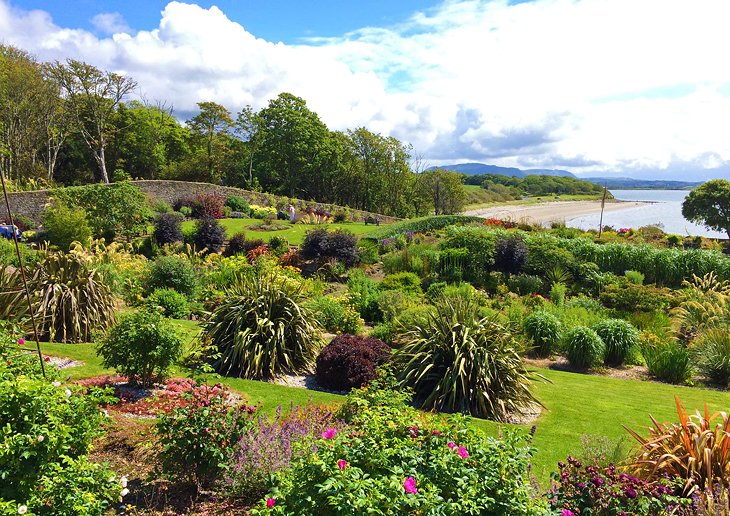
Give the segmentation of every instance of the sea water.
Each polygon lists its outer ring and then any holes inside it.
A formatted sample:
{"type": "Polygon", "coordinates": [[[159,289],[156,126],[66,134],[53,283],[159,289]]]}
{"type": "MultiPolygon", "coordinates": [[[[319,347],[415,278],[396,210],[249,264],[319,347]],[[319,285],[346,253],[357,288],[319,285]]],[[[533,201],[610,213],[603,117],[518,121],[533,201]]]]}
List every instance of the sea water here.
{"type": "MultiPolygon", "coordinates": [[[[727,239],[727,234],[709,230],[702,226],[689,222],[682,216],[681,209],[682,203],[690,191],[683,190],[609,190],[616,199],[626,201],[644,201],[652,203],[614,211],[605,211],[603,217],[603,224],[611,226],[616,229],[625,228],[637,228],[649,225],[656,225],[666,232],[686,236],[702,236],[727,239]]],[[[565,225],[582,229],[598,229],[600,214],[596,213],[567,220],[565,225]]]]}

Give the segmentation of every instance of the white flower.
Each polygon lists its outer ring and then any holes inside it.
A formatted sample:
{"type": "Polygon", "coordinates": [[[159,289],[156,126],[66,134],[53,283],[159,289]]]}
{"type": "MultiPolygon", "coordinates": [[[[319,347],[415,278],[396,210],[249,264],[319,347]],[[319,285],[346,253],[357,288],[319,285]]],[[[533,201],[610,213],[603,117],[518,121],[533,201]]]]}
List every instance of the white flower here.
{"type": "Polygon", "coordinates": [[[128,480],[126,476],[122,476],[120,480],[121,486],[124,488],[128,487],[127,486],[128,480]]]}
{"type": "Polygon", "coordinates": [[[105,409],[101,409],[101,411],[105,416],[109,416],[109,414],[107,410],[105,409]]]}
{"type": "Polygon", "coordinates": [[[122,497],[126,496],[129,492],[129,489],[125,488],[120,493],[122,497]]]}
{"type": "Polygon", "coordinates": [[[43,442],[45,438],[44,435],[40,434],[42,435],[38,435],[37,439],[39,443],[43,442]]]}
{"type": "Polygon", "coordinates": [[[65,395],[66,397],[70,397],[72,393],[70,393],[72,392],[68,389],[65,390],[65,395]]]}
{"type": "Polygon", "coordinates": [[[27,511],[27,506],[23,505],[22,505],[18,507],[18,514],[25,514],[27,511]]]}
{"type": "Polygon", "coordinates": [[[54,387],[58,387],[61,386],[61,382],[59,381],[56,381],[52,382],[52,384],[54,387]]]}

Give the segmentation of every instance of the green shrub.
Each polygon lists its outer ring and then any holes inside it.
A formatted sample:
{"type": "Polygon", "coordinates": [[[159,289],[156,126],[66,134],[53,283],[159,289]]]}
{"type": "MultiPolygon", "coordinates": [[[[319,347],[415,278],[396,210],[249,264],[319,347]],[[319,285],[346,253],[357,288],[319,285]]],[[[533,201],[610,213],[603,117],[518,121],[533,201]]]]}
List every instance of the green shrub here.
{"type": "Polygon", "coordinates": [[[610,284],[605,286],[601,292],[599,297],[601,301],[606,307],[611,308],[625,312],[647,312],[666,311],[673,303],[673,296],[669,289],[642,285],[626,282],[622,282],[618,284],[610,284]]]}
{"type": "Polygon", "coordinates": [[[97,342],[97,354],[102,357],[104,367],[112,367],[129,378],[129,381],[147,387],[151,386],[155,380],[163,380],[169,368],[180,355],[182,350],[182,341],[169,323],[157,311],[141,310],[122,317],[119,323],[97,342]]]}
{"type": "Polygon", "coordinates": [[[380,290],[378,284],[367,276],[361,269],[354,269],[350,271],[347,282],[348,290],[352,304],[366,321],[374,322],[381,319],[382,315],[378,306],[377,300],[380,294],[380,290]]]}
{"type": "MultiPolygon", "coordinates": [[[[0,238],[0,267],[6,265],[10,265],[16,268],[19,266],[15,245],[13,241],[2,238],[0,238]]],[[[40,254],[23,243],[19,243],[19,247],[23,263],[26,267],[33,268],[40,258],[40,254]]]]}
{"type": "Polygon", "coordinates": [[[459,215],[440,215],[402,221],[383,226],[377,231],[369,236],[370,239],[381,240],[387,238],[392,238],[409,232],[418,233],[429,232],[461,224],[482,223],[483,219],[478,217],[459,215]]]}
{"type": "Polygon", "coordinates": [[[399,251],[395,251],[387,254],[382,258],[384,271],[388,274],[403,272],[412,272],[422,278],[438,271],[439,265],[439,253],[429,245],[421,244],[407,245],[399,251]]]}
{"type": "Polygon", "coordinates": [[[269,242],[269,247],[278,257],[289,251],[289,244],[288,240],[284,237],[277,236],[273,236],[269,242]]]}
{"type": "Polygon", "coordinates": [[[533,344],[532,351],[537,357],[547,357],[552,353],[560,339],[561,329],[560,321],[553,314],[543,311],[535,311],[527,317],[524,321],[523,327],[526,334],[533,344]]]}
{"type": "Polygon", "coordinates": [[[100,400],[108,401],[108,397],[95,391],[85,395],[79,393],[77,388],[26,376],[10,376],[2,373],[7,364],[3,361],[0,365],[0,442],[0,501],[9,503],[14,515],[21,504],[26,506],[29,513],[46,515],[101,514],[119,500],[122,490],[120,483],[108,481],[114,476],[107,468],[88,462],[88,456],[93,439],[103,434],[104,416],[97,406],[100,400]]]}
{"type": "Polygon", "coordinates": [[[422,295],[421,283],[420,279],[416,274],[409,272],[402,272],[385,276],[380,284],[380,290],[398,290],[407,294],[418,295],[422,295]]]}
{"type": "Polygon", "coordinates": [[[627,270],[624,275],[628,282],[637,285],[643,285],[645,279],[645,275],[638,271],[627,270]]]}
{"type": "Polygon", "coordinates": [[[580,369],[596,367],[602,364],[605,353],[605,344],[594,330],[583,326],[576,326],[567,331],[564,338],[566,357],[572,366],[580,369]]]}
{"type": "Polygon", "coordinates": [[[445,293],[447,286],[447,282],[434,282],[428,286],[425,295],[426,298],[429,302],[434,303],[440,299],[445,293]]]}
{"type": "Polygon", "coordinates": [[[393,319],[407,310],[421,306],[422,302],[419,297],[397,290],[386,290],[379,293],[376,301],[379,314],[382,320],[389,321],[393,319]]]}
{"type": "Polygon", "coordinates": [[[441,244],[441,249],[467,249],[467,262],[463,270],[464,280],[481,282],[490,271],[494,263],[495,247],[495,240],[494,235],[482,227],[454,226],[446,229],[446,237],[441,244]]]}
{"type": "MultiPolygon", "coordinates": [[[[56,252],[46,255],[28,278],[28,286],[32,296],[33,309],[40,334],[51,341],[70,342],[90,341],[91,332],[95,330],[103,330],[114,323],[116,306],[115,299],[103,276],[92,268],[88,258],[81,254],[56,252]]],[[[0,274],[0,281],[4,275],[7,284],[0,291],[0,310],[8,318],[23,319],[29,314],[20,270],[16,269],[13,273],[0,274]]]]}
{"type": "Polygon", "coordinates": [[[413,388],[416,394],[416,403],[421,408],[442,411],[467,413],[475,416],[503,420],[508,414],[536,401],[529,389],[529,374],[516,350],[518,346],[510,332],[494,320],[477,318],[477,304],[457,299],[443,301],[423,324],[407,329],[399,338],[404,344],[393,354],[400,380],[404,386],[413,388]]]}
{"type": "Polygon", "coordinates": [[[302,305],[304,298],[302,285],[271,272],[264,272],[238,278],[226,291],[223,301],[215,310],[205,326],[205,332],[222,355],[213,365],[220,374],[232,374],[251,379],[268,379],[281,374],[299,374],[310,370],[321,345],[320,330],[315,318],[309,309],[302,305]]]}
{"type": "Polygon", "coordinates": [[[623,364],[631,353],[633,349],[637,348],[639,344],[639,333],[637,329],[627,321],[620,319],[606,319],[593,326],[593,330],[597,333],[605,345],[605,350],[604,363],[608,366],[619,366],[623,364]]]}
{"type": "Polygon", "coordinates": [[[698,370],[712,381],[725,387],[730,386],[730,333],[726,327],[708,329],[696,339],[693,343],[694,356],[698,370]]]}
{"type": "Polygon", "coordinates": [[[524,296],[524,295],[537,294],[541,292],[543,288],[543,281],[540,277],[523,274],[519,274],[509,278],[508,282],[508,286],[510,290],[524,296]]]}
{"type": "Polygon", "coordinates": [[[225,206],[229,207],[234,211],[240,212],[246,215],[250,214],[250,205],[248,201],[244,198],[240,196],[233,195],[229,196],[225,202],[225,206]]]}
{"type": "Polygon", "coordinates": [[[351,306],[347,300],[339,298],[334,298],[330,296],[323,296],[315,299],[310,303],[311,308],[316,318],[322,327],[331,333],[344,333],[356,335],[362,331],[363,322],[360,317],[359,313],[351,306]]]}
{"type": "Polygon", "coordinates": [[[191,299],[196,296],[198,289],[198,281],[196,272],[189,260],[179,256],[164,256],[156,259],[147,265],[144,282],[145,291],[150,294],[157,289],[169,288],[181,293],[191,299]]]}
{"type": "Polygon", "coordinates": [[[661,381],[676,384],[686,383],[691,378],[693,371],[691,353],[687,347],[676,341],[663,341],[652,334],[642,334],[641,345],[641,352],[649,372],[652,376],[661,381]]]}
{"type": "Polygon", "coordinates": [[[461,282],[465,277],[465,269],[467,268],[469,259],[469,251],[464,248],[451,248],[440,251],[439,264],[439,273],[444,280],[451,282],[461,282]]]}
{"type": "Polygon", "coordinates": [[[188,299],[182,294],[172,289],[168,288],[166,289],[156,289],[149,297],[147,301],[148,306],[154,309],[161,309],[164,316],[175,319],[181,319],[186,317],[189,313],[188,299]]]}
{"type": "Polygon", "coordinates": [[[565,284],[560,282],[556,282],[552,284],[550,291],[550,299],[556,306],[560,307],[564,306],[567,288],[565,284]]]}
{"type": "Polygon", "coordinates": [[[65,251],[68,251],[72,243],[77,241],[83,243],[87,242],[92,236],[91,228],[88,222],[86,212],[81,208],[70,208],[62,204],[58,204],[49,208],[42,214],[42,223],[46,238],[54,245],[65,251]]]}
{"type": "Polygon", "coordinates": [[[533,451],[526,435],[507,430],[501,438],[488,437],[461,418],[444,419],[415,410],[407,404],[408,398],[400,389],[379,389],[377,380],[368,387],[351,394],[342,412],[351,426],[345,430],[330,428],[308,445],[316,447],[317,453],[303,453],[292,457],[291,466],[275,474],[271,491],[252,511],[253,515],[278,514],[487,514],[533,515],[547,512],[530,485],[530,461],[533,451]]]}

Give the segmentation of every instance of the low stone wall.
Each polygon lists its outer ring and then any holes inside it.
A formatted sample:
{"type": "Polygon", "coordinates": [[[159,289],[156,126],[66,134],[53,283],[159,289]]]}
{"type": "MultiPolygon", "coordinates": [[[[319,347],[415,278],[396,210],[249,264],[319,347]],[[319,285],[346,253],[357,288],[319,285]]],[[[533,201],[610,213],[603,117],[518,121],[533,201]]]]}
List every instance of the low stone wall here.
{"type": "MultiPolygon", "coordinates": [[[[171,204],[182,198],[193,197],[199,194],[216,194],[225,197],[236,195],[243,197],[250,203],[265,206],[278,206],[284,208],[286,203],[290,202],[298,212],[307,207],[332,212],[345,209],[349,215],[349,219],[355,221],[363,221],[368,217],[375,217],[382,223],[390,223],[401,219],[364,211],[352,209],[334,205],[310,202],[298,199],[288,199],[270,194],[249,191],[237,188],[206,183],[160,180],[139,180],[131,182],[137,186],[153,200],[163,200],[171,204]]],[[[11,208],[14,214],[20,214],[30,218],[36,222],[40,222],[40,218],[49,201],[50,192],[46,190],[25,192],[14,192],[8,194],[11,208]]]]}

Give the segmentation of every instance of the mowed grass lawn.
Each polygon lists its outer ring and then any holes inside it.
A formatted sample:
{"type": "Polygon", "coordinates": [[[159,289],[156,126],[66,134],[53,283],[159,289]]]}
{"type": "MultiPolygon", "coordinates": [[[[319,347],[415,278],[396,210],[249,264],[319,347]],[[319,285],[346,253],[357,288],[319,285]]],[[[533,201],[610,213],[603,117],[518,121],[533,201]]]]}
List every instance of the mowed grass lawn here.
{"type": "MultiPolygon", "coordinates": [[[[286,221],[270,221],[269,224],[275,224],[281,227],[281,230],[263,231],[249,228],[253,225],[261,224],[267,222],[257,219],[229,218],[218,220],[225,229],[228,238],[241,231],[245,232],[247,239],[260,239],[267,242],[274,236],[284,237],[292,245],[300,245],[308,231],[313,229],[324,228],[331,230],[340,229],[346,230],[356,235],[364,236],[376,230],[378,226],[358,222],[334,223],[317,225],[299,224],[291,224],[286,221]]],[[[191,233],[196,225],[194,220],[183,221],[182,228],[185,233],[191,233]]]]}
{"type": "MultiPolygon", "coordinates": [[[[661,421],[677,421],[674,397],[679,396],[690,412],[703,408],[706,402],[711,412],[730,409],[730,392],[675,386],[653,382],[615,378],[542,369],[536,370],[550,381],[535,380],[533,384],[534,392],[546,408],[535,423],[537,427],[534,442],[537,452],[534,458],[534,471],[539,481],[546,486],[551,473],[557,469],[557,462],[566,458],[569,454],[581,455],[581,435],[605,436],[615,440],[625,438],[627,445],[633,445],[623,425],[644,433],[650,422],[650,415],[661,421]]],[[[248,403],[259,403],[266,412],[271,413],[281,404],[286,410],[290,405],[305,404],[309,401],[320,404],[335,405],[342,402],[342,396],[256,381],[219,377],[213,374],[209,381],[222,383],[245,396],[248,403]]],[[[43,343],[43,353],[84,361],[84,366],[67,369],[67,374],[75,379],[114,372],[101,367],[101,361],[95,354],[93,344],[53,344],[43,343]]],[[[511,427],[527,432],[533,424],[521,426],[505,425],[475,418],[472,424],[495,436],[502,428],[511,427]]],[[[193,338],[196,331],[195,323],[180,321],[187,338],[193,338]]],[[[172,374],[184,376],[186,372],[178,367],[172,374]]]]}

